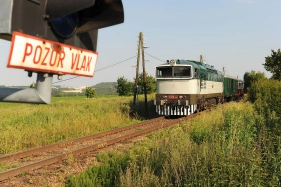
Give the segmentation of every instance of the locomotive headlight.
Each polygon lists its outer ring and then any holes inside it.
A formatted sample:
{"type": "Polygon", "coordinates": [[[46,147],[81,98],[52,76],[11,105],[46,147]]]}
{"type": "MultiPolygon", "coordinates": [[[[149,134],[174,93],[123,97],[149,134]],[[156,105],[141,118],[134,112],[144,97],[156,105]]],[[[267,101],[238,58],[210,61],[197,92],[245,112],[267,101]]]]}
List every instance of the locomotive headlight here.
{"type": "Polygon", "coordinates": [[[186,98],[185,94],[183,97],[182,95],[178,97],[180,98],[178,99],[186,99],[186,98]]]}

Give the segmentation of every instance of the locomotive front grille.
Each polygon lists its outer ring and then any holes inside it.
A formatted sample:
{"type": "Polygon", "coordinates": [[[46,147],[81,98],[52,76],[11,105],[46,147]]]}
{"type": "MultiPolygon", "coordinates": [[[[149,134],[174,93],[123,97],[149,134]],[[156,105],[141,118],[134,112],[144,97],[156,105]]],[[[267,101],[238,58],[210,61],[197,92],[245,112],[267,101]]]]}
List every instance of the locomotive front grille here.
{"type": "Polygon", "coordinates": [[[189,115],[193,113],[197,110],[197,105],[180,106],[162,105],[156,105],[156,112],[160,115],[170,116],[174,115],[181,116],[185,116],[189,115]]]}

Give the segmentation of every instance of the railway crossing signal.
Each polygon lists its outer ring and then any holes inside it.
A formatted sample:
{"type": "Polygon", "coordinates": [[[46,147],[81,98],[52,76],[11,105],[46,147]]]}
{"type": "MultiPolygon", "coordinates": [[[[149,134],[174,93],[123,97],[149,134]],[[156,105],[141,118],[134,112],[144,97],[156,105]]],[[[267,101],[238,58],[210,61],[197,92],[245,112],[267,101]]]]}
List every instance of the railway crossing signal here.
{"type": "Polygon", "coordinates": [[[9,57],[8,67],[24,69],[28,71],[28,75],[31,76],[33,71],[37,73],[36,89],[26,89],[0,88],[0,101],[7,102],[49,104],[51,100],[52,80],[54,74],[59,74],[59,80],[62,74],[69,74],[87,76],[93,76],[97,57],[96,48],[97,50],[98,29],[115,25],[124,22],[124,13],[122,0],[1,0],[0,13],[0,39],[12,40],[11,45],[11,49],[9,57]]]}
{"type": "Polygon", "coordinates": [[[98,29],[118,24],[124,22],[124,14],[122,0],[1,0],[0,13],[0,38],[10,40],[13,33],[15,31],[53,41],[89,50],[96,51],[97,40],[98,36],[98,29]]]}

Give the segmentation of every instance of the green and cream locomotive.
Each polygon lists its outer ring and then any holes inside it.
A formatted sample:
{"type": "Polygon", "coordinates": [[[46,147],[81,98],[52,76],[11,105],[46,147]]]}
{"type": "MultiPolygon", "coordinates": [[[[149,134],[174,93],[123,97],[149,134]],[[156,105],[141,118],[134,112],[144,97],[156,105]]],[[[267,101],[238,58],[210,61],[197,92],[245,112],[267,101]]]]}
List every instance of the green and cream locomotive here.
{"type": "Polygon", "coordinates": [[[233,77],[227,76],[217,70],[212,66],[202,62],[189,60],[167,60],[167,63],[156,67],[156,75],[157,89],[156,98],[154,102],[156,106],[156,112],[160,115],[172,115],[185,116],[204,109],[218,103],[222,103],[225,99],[230,100],[237,95],[238,79],[233,77]]]}

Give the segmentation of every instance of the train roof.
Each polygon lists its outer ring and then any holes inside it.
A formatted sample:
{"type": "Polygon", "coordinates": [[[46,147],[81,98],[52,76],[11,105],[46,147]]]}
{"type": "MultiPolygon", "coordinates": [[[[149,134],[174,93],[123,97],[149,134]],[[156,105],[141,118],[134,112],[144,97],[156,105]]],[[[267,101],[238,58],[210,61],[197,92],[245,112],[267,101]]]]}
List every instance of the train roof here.
{"type": "Polygon", "coordinates": [[[236,77],[228,75],[224,75],[225,78],[229,78],[233,79],[238,80],[238,77],[236,77]]]}
{"type": "Polygon", "coordinates": [[[196,67],[206,71],[208,70],[215,71],[222,74],[221,71],[218,70],[214,68],[214,66],[204,63],[200,62],[201,61],[187,60],[182,60],[176,59],[178,60],[171,59],[173,60],[167,60],[167,63],[165,64],[159,65],[162,66],[167,66],[184,65],[190,65],[196,68],[196,67]]]}

